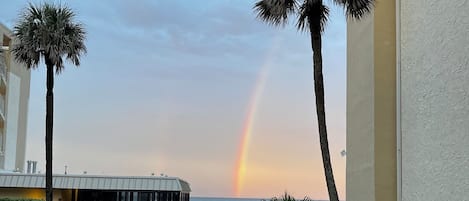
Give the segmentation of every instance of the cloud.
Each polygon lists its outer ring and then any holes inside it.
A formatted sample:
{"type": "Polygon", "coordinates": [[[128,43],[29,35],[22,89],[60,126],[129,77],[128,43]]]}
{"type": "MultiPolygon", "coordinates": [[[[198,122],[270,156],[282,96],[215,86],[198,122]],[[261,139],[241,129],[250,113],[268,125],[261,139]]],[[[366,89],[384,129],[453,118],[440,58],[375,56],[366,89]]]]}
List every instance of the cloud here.
{"type": "Polygon", "coordinates": [[[135,40],[146,39],[137,43],[142,44],[144,43],[151,44],[158,48],[172,49],[180,53],[192,54],[202,56],[209,56],[240,55],[240,53],[246,52],[245,56],[254,51],[259,49],[259,45],[269,43],[267,39],[273,35],[274,31],[265,28],[260,22],[256,21],[251,9],[250,4],[244,3],[238,3],[244,6],[233,6],[224,1],[224,3],[213,3],[217,1],[204,1],[203,6],[198,7],[183,1],[144,1],[134,2],[124,1],[117,5],[117,8],[122,25],[128,28],[128,33],[144,36],[135,40]]]}

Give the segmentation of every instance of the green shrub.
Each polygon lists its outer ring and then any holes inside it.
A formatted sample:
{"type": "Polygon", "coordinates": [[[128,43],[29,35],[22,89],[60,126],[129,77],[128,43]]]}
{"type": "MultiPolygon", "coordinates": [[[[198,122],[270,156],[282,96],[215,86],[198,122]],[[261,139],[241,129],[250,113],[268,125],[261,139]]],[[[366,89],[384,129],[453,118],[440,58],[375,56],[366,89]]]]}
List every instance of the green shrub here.
{"type": "Polygon", "coordinates": [[[286,192],[280,197],[274,197],[269,200],[261,200],[264,201],[314,201],[307,197],[302,198],[304,199],[298,200],[296,199],[291,195],[286,192]]]}

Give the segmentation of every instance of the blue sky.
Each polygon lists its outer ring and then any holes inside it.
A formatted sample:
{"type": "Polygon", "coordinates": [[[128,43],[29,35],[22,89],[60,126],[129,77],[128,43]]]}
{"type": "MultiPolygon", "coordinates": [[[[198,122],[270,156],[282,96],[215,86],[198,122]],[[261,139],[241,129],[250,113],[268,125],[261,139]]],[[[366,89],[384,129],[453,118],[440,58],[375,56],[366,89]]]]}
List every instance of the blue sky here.
{"type": "MultiPolygon", "coordinates": [[[[271,27],[257,20],[252,8],[255,0],[163,0],[153,1],[105,0],[99,1],[83,0],[79,1],[63,1],[77,12],[76,19],[86,26],[88,53],[83,57],[81,66],[76,68],[68,64],[64,72],[56,77],[55,96],[54,158],[55,171],[61,173],[67,164],[71,173],[80,174],[85,170],[90,174],[132,175],[166,174],[181,177],[190,182],[195,196],[232,196],[233,174],[243,123],[261,65],[268,63],[269,72],[255,117],[247,170],[252,169],[252,178],[241,196],[248,197],[272,197],[286,190],[300,197],[325,198],[326,194],[319,148],[312,82],[312,64],[309,34],[297,32],[291,24],[283,29],[271,27]]],[[[345,98],[346,78],[345,74],[346,28],[343,12],[334,7],[324,36],[323,49],[326,89],[326,106],[333,163],[341,198],[345,193],[345,159],[340,157],[340,151],[345,148],[345,98]]],[[[30,103],[29,107],[27,160],[38,160],[40,166],[44,164],[45,72],[43,66],[32,72],[30,103]]],[[[27,5],[27,1],[15,0],[1,5],[0,22],[12,28],[21,9],[27,5]]]]}

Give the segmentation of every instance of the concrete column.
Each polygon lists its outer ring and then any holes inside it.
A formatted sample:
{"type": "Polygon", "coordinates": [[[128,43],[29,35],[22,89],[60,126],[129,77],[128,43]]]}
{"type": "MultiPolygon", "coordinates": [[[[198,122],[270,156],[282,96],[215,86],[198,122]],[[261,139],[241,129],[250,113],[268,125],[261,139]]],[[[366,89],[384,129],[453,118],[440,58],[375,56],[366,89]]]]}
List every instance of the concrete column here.
{"type": "Polygon", "coordinates": [[[395,0],[376,2],[374,12],[360,21],[349,20],[347,30],[347,201],[396,201],[397,197],[396,156],[396,30],[395,0]]]}

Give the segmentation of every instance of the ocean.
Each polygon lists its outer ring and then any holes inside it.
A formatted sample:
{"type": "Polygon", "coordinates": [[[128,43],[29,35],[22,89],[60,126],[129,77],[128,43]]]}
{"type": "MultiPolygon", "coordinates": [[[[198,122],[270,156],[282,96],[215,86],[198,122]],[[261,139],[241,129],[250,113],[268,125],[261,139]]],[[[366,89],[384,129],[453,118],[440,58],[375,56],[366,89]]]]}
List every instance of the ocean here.
{"type": "Polygon", "coordinates": [[[259,201],[266,200],[268,199],[256,198],[236,198],[218,197],[190,197],[190,201],[259,201]]]}
{"type": "MultiPolygon", "coordinates": [[[[235,198],[217,197],[190,197],[190,201],[260,201],[264,200],[268,201],[271,199],[269,198],[235,198]]],[[[313,201],[321,201],[319,200],[310,200],[313,201]]]]}

